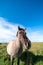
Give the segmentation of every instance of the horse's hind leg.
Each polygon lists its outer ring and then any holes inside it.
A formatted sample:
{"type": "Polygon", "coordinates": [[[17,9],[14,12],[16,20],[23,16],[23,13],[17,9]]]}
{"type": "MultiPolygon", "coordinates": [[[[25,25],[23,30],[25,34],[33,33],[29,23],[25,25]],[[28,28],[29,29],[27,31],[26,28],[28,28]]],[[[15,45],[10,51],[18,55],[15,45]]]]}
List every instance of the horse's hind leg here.
{"type": "Polygon", "coordinates": [[[11,65],[13,65],[13,60],[14,60],[13,56],[11,56],[11,65]]]}

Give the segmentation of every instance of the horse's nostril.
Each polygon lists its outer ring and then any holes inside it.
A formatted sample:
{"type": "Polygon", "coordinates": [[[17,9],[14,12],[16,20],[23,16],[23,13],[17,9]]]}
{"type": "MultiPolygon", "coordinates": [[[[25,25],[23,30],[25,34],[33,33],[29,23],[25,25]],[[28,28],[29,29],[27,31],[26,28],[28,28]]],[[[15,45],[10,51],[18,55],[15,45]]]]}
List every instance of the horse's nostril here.
{"type": "Polygon", "coordinates": [[[25,44],[26,46],[26,43],[25,44]]]}
{"type": "Polygon", "coordinates": [[[31,45],[31,43],[28,43],[28,49],[30,49],[31,45]]]}
{"type": "Polygon", "coordinates": [[[27,44],[26,42],[27,49],[30,49],[31,47],[31,41],[29,40],[27,44]]]}

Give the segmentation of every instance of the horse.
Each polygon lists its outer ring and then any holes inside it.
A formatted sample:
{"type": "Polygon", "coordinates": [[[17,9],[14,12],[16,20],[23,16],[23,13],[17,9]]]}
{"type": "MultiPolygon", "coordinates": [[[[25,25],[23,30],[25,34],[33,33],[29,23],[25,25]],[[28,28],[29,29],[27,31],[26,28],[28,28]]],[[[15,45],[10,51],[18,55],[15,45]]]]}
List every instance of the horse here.
{"type": "Polygon", "coordinates": [[[10,56],[11,61],[11,65],[13,65],[13,58],[18,57],[20,57],[22,53],[23,49],[23,48],[28,49],[31,47],[31,42],[26,35],[26,33],[25,29],[21,28],[19,27],[21,26],[18,26],[18,30],[16,36],[16,40],[14,40],[10,41],[8,45],[7,46],[7,52],[10,56]]]}

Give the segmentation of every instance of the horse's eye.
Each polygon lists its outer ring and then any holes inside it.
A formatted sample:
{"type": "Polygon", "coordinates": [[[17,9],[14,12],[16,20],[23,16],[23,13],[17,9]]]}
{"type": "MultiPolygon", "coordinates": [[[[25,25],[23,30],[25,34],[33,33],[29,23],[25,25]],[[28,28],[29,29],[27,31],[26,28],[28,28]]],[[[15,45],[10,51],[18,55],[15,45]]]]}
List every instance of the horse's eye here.
{"type": "Polygon", "coordinates": [[[25,34],[26,36],[26,33],[25,34]]]}
{"type": "Polygon", "coordinates": [[[21,34],[21,32],[18,33],[21,34]]]}

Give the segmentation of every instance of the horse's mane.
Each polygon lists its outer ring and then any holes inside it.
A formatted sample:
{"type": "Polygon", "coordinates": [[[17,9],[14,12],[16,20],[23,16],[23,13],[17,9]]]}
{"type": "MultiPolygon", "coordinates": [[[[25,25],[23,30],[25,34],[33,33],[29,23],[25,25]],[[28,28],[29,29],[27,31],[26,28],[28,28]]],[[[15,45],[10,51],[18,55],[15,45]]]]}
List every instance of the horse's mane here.
{"type": "Polygon", "coordinates": [[[21,30],[24,31],[26,30],[22,28],[21,29],[18,25],[18,28],[21,32],[21,30]]]}

